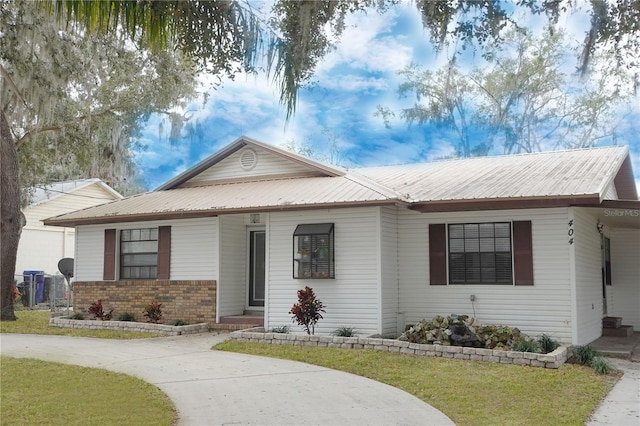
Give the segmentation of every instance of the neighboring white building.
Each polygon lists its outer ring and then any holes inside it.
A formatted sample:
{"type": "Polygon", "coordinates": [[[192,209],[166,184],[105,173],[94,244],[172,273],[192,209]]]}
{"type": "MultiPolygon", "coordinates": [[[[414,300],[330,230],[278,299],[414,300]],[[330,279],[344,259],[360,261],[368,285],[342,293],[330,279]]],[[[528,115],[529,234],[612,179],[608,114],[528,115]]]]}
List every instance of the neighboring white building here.
{"type": "Polygon", "coordinates": [[[54,183],[35,189],[30,205],[23,209],[26,220],[26,224],[22,231],[18,249],[15,275],[21,275],[26,270],[32,270],[43,271],[47,274],[59,274],[57,266],[59,260],[65,257],[75,257],[75,229],[71,227],[57,227],[44,225],[43,220],[50,217],[124,198],[100,179],[87,179],[54,183]]]}
{"type": "Polygon", "coordinates": [[[267,328],[293,323],[289,312],[299,289],[309,285],[327,308],[315,331],[326,334],[341,326],[355,327],[360,334],[396,335],[408,324],[437,315],[471,314],[483,322],[517,327],[533,336],[544,332],[565,343],[586,344],[601,336],[603,316],[622,316],[625,323],[640,329],[640,208],[627,147],[612,147],[442,161],[429,163],[345,170],[320,163],[247,138],[240,139],[155,190],[105,205],[46,219],[48,225],[77,227],[76,298],[80,307],[99,299],[117,310],[141,309],[139,304],[161,299],[168,317],[224,322],[226,317],[253,311],[263,317],[267,328]]]}

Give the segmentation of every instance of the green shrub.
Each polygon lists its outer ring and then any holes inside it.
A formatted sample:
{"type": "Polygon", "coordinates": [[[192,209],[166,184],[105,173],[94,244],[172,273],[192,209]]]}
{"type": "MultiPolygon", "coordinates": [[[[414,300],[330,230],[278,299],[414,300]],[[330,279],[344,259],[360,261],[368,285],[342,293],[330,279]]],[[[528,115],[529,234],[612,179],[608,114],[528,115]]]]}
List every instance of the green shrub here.
{"type": "Polygon", "coordinates": [[[590,365],[593,361],[597,354],[595,350],[589,345],[583,345],[581,346],[575,346],[574,351],[575,360],[578,364],[585,365],[590,365]]]}
{"type": "Polygon", "coordinates": [[[609,365],[605,359],[599,356],[595,356],[597,357],[594,357],[590,364],[590,365],[594,370],[596,373],[601,374],[608,374],[611,369],[610,365],[609,365]]]}
{"type": "Polygon", "coordinates": [[[515,343],[512,348],[513,351],[524,352],[530,352],[534,353],[538,352],[538,347],[535,341],[528,339],[523,339],[516,342],[515,343]]]}
{"type": "Polygon", "coordinates": [[[117,320],[120,321],[134,322],[136,321],[135,314],[126,312],[125,312],[118,315],[117,320]]]}
{"type": "Polygon", "coordinates": [[[173,321],[172,321],[171,325],[174,326],[183,326],[188,325],[188,322],[182,319],[177,319],[173,321]]]}
{"type": "Polygon", "coordinates": [[[290,332],[290,326],[286,325],[280,325],[282,326],[277,326],[272,328],[271,331],[272,333],[276,333],[287,334],[290,332]]]}
{"type": "Polygon", "coordinates": [[[76,320],[83,320],[85,319],[83,314],[80,312],[76,312],[69,316],[69,319],[76,320]]]}
{"type": "Polygon", "coordinates": [[[350,327],[342,326],[332,332],[333,336],[348,337],[352,337],[356,335],[356,331],[355,327],[350,327]]]}
{"type": "Polygon", "coordinates": [[[555,340],[546,334],[542,334],[542,335],[538,337],[537,342],[540,349],[542,353],[546,354],[552,352],[560,346],[559,342],[555,340]]]}
{"type": "Polygon", "coordinates": [[[144,311],[144,316],[147,317],[149,322],[154,323],[158,323],[162,318],[162,310],[161,308],[162,304],[156,301],[155,301],[145,306],[144,311]]]}

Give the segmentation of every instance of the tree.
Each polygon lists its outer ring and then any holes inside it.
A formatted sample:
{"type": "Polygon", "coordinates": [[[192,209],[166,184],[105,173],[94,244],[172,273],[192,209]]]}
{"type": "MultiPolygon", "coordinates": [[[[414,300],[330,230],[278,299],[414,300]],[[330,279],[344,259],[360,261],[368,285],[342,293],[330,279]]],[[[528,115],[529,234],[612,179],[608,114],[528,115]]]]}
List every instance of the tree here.
{"type": "MultiPolygon", "coordinates": [[[[523,31],[512,31],[498,48],[485,50],[487,67],[465,72],[453,61],[436,72],[425,71],[412,64],[399,73],[405,78],[398,91],[402,95],[413,94],[416,100],[414,105],[401,111],[399,115],[408,124],[430,125],[452,131],[457,135],[456,156],[486,155],[493,147],[504,153],[532,152],[547,149],[590,147],[602,138],[615,136],[615,115],[631,93],[632,84],[625,84],[625,73],[612,70],[592,72],[589,79],[572,78],[563,67],[566,62],[567,49],[561,32],[537,39],[523,31]],[[478,141],[473,147],[471,140],[478,141]]],[[[378,112],[387,122],[396,114],[388,108],[380,107],[378,112]]],[[[596,68],[602,59],[596,56],[592,60],[592,67],[596,68]]]]}
{"type": "Polygon", "coordinates": [[[164,51],[151,55],[123,42],[119,37],[111,34],[79,36],[61,31],[53,17],[37,9],[32,2],[14,1],[0,15],[0,25],[8,30],[0,41],[0,62],[8,76],[0,87],[2,94],[0,106],[6,115],[14,136],[21,167],[20,182],[23,189],[52,180],[63,180],[98,176],[125,195],[139,189],[133,185],[137,177],[130,150],[139,127],[139,122],[154,111],[166,111],[192,95],[195,78],[193,67],[179,52],[164,51]],[[16,92],[25,98],[25,107],[15,103],[10,81],[15,85],[16,92]],[[35,50],[38,60],[32,60],[35,50]]]}

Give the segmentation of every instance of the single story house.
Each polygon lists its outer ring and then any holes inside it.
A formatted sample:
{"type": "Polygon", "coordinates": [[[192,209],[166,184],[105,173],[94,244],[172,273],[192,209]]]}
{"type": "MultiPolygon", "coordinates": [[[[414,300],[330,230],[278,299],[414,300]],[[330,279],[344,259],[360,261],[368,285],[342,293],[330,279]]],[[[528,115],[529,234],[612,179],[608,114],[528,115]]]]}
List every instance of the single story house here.
{"type": "Polygon", "coordinates": [[[266,329],[293,323],[289,312],[300,288],[311,286],[327,310],[315,331],[327,334],[341,326],[355,327],[360,335],[397,335],[408,324],[437,315],[470,314],[484,323],[514,326],[531,335],[546,333],[565,343],[586,344],[601,336],[603,315],[623,317],[623,322],[640,329],[640,206],[627,147],[620,146],[504,156],[458,159],[416,164],[342,170],[248,138],[243,137],[153,191],[45,220],[48,225],[76,227],[76,306],[83,309],[99,298],[114,311],[141,310],[141,305],[155,299],[163,303],[166,318],[216,322],[252,311],[263,318],[266,329]]]}
{"type": "Polygon", "coordinates": [[[74,227],[56,227],[44,225],[43,221],[52,216],[58,215],[124,198],[120,194],[100,179],[87,179],[57,182],[45,185],[41,185],[33,189],[29,205],[22,209],[27,224],[23,227],[18,249],[15,274],[21,276],[25,270],[42,271],[47,274],[58,274],[58,263],[60,259],[67,257],[74,258],[75,232],[74,227]]]}

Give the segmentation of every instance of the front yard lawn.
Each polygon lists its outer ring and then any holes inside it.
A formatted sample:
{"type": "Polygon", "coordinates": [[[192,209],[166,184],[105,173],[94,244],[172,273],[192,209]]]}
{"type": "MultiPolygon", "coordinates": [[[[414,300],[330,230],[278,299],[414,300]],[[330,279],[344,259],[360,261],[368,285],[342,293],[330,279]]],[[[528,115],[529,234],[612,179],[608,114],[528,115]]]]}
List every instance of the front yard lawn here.
{"type": "Polygon", "coordinates": [[[175,411],[172,403],[166,395],[155,386],[128,375],[103,370],[21,358],[0,357],[0,373],[2,401],[0,405],[0,415],[3,425],[161,425],[170,426],[175,423],[175,411]]]}
{"type": "Polygon", "coordinates": [[[275,345],[226,341],[215,346],[214,349],[294,360],[344,371],[373,379],[396,387],[414,395],[445,413],[458,425],[583,425],[591,413],[610,390],[618,379],[617,375],[600,376],[590,368],[567,364],[556,370],[490,363],[404,355],[379,351],[275,345]]]}
{"type": "Polygon", "coordinates": [[[76,329],[56,327],[49,327],[49,320],[51,316],[51,311],[23,310],[16,310],[17,321],[0,321],[0,333],[42,334],[49,335],[58,335],[80,337],[90,337],[103,338],[124,339],[145,338],[162,336],[159,334],[125,331],[105,330],[76,329]]]}

